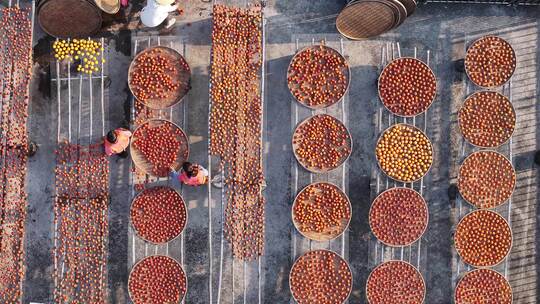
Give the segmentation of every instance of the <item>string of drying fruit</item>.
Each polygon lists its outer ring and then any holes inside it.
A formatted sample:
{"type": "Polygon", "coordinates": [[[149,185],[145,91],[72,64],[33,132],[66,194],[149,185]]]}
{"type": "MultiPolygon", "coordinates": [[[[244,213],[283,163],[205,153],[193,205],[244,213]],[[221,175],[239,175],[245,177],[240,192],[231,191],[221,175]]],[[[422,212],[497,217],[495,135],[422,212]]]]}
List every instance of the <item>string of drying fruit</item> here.
{"type": "Polygon", "coordinates": [[[29,85],[31,76],[32,50],[31,9],[13,7],[0,9],[0,83],[1,87],[0,134],[0,184],[0,238],[2,242],[0,249],[0,303],[18,303],[22,301],[22,282],[24,278],[24,224],[26,220],[27,210],[26,176],[27,172],[27,152],[28,148],[27,123],[29,95],[29,85]]]}
{"type": "Polygon", "coordinates": [[[231,242],[234,256],[241,259],[254,259],[263,253],[264,239],[264,199],[261,193],[261,188],[264,180],[261,159],[261,131],[262,108],[260,80],[260,72],[262,64],[262,11],[260,6],[253,6],[246,9],[215,5],[213,12],[211,86],[210,141],[210,153],[220,157],[224,170],[227,201],[225,230],[228,240],[231,242]]]}
{"type": "Polygon", "coordinates": [[[56,154],[55,184],[57,193],[54,206],[55,244],[53,249],[54,267],[53,275],[55,282],[54,297],[56,303],[105,303],[107,299],[106,285],[107,279],[106,275],[107,261],[106,242],[108,235],[108,223],[107,219],[108,199],[109,160],[103,152],[103,148],[101,144],[90,146],[82,146],[63,142],[59,144],[56,154]]]}

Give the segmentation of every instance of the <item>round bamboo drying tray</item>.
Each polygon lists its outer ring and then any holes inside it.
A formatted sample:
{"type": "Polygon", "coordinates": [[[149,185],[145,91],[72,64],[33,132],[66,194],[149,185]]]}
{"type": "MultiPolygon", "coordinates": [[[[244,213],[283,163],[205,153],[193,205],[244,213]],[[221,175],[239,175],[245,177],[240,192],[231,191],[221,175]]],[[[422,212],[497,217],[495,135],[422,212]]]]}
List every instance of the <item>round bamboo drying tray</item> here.
{"type": "Polygon", "coordinates": [[[296,229],[301,234],[305,237],[309,239],[321,242],[333,240],[343,234],[343,233],[348,227],[350,223],[352,216],[352,206],[348,197],[338,186],[332,183],[328,182],[316,182],[318,183],[313,183],[305,187],[296,195],[292,208],[292,219],[296,229]],[[298,203],[299,196],[305,191],[311,187],[315,187],[320,184],[325,184],[329,185],[338,191],[345,199],[347,203],[347,207],[349,210],[349,217],[345,220],[343,218],[339,226],[329,227],[325,231],[321,232],[311,231],[307,232],[300,230],[300,224],[295,218],[295,214],[294,210],[298,203]]]}
{"type": "MultiPolygon", "coordinates": [[[[367,302],[370,304],[419,304],[424,303],[426,294],[426,286],[425,281],[423,277],[416,267],[409,263],[404,261],[396,260],[390,260],[379,265],[369,274],[366,285],[366,294],[367,302]],[[370,282],[378,271],[381,271],[389,267],[394,267],[394,265],[403,265],[409,270],[417,276],[412,279],[417,280],[416,284],[412,284],[413,286],[421,283],[422,287],[418,292],[421,292],[421,300],[411,299],[411,291],[410,286],[404,286],[404,281],[392,282],[400,288],[407,290],[402,290],[402,292],[407,294],[404,295],[405,299],[401,298],[395,299],[387,299],[377,300],[370,296],[370,282]]],[[[391,296],[395,296],[395,290],[390,291],[391,296]]],[[[387,281],[385,281],[386,286],[383,288],[387,288],[390,283],[387,281]]],[[[392,276],[388,279],[391,279],[395,276],[392,276]]],[[[381,292],[387,292],[385,289],[381,292]]]]}
{"type": "Polygon", "coordinates": [[[406,7],[407,13],[407,17],[412,15],[416,9],[417,3],[415,0],[400,0],[402,4],[406,7]]]}
{"type": "MultiPolygon", "coordinates": [[[[370,208],[369,215],[369,224],[372,231],[376,238],[382,243],[390,247],[402,247],[410,245],[414,243],[423,236],[427,228],[429,221],[429,214],[427,204],[425,200],[420,193],[410,188],[404,187],[394,187],[384,191],[378,195],[373,202],[370,208]],[[410,193],[416,195],[422,202],[423,206],[425,210],[425,219],[423,219],[423,228],[419,234],[415,237],[405,242],[397,244],[383,240],[389,238],[386,236],[385,238],[375,231],[378,230],[373,228],[372,214],[374,206],[381,199],[390,192],[402,190],[410,191],[410,193]]],[[[395,216],[399,216],[399,214],[395,214],[395,216]]],[[[405,230],[411,230],[409,229],[402,229],[405,230]]]]}
{"type": "Polygon", "coordinates": [[[349,88],[351,75],[350,68],[345,58],[336,50],[332,48],[325,45],[315,45],[302,48],[294,55],[289,64],[287,72],[287,78],[291,75],[293,63],[298,60],[299,56],[304,52],[308,50],[315,51],[322,48],[326,52],[330,52],[334,54],[340,58],[345,64],[341,69],[346,76],[347,80],[346,81],[347,83],[345,89],[338,97],[323,104],[317,105],[308,105],[305,100],[301,100],[296,97],[293,93],[293,84],[288,80],[288,86],[289,90],[296,101],[305,106],[312,109],[320,109],[328,107],[338,102],[346,93],[349,88]]]}
{"type": "Polygon", "coordinates": [[[140,192],[132,199],[130,207],[130,221],[131,225],[134,229],[138,236],[145,241],[154,244],[162,244],[173,241],[179,237],[182,233],[187,225],[188,221],[188,216],[187,207],[183,198],[179,192],[175,189],[171,187],[163,186],[154,186],[156,187],[147,188],[140,192]],[[185,219],[184,224],[181,228],[178,233],[169,239],[163,242],[155,242],[146,237],[140,233],[133,221],[133,216],[132,218],[131,211],[133,210],[133,206],[137,199],[145,195],[151,190],[155,190],[161,188],[167,189],[174,192],[175,194],[180,200],[183,207],[184,215],[185,219]]]}
{"type": "MultiPolygon", "coordinates": [[[[511,228],[507,221],[502,216],[495,212],[483,209],[474,211],[468,214],[459,221],[454,234],[454,243],[456,250],[463,261],[467,264],[479,268],[492,267],[501,263],[508,255],[512,247],[513,238],[511,228]],[[462,243],[468,240],[460,240],[463,229],[471,229],[471,227],[464,226],[470,224],[470,221],[477,217],[481,216],[485,217],[489,215],[492,218],[488,219],[492,223],[496,219],[500,225],[497,227],[499,231],[497,232],[504,232],[503,238],[504,237],[508,238],[508,244],[503,244],[505,248],[503,252],[495,252],[495,254],[491,253],[492,255],[496,255],[496,258],[492,257],[482,257],[483,260],[486,259],[493,259],[493,261],[488,263],[489,262],[478,261],[481,257],[477,254],[471,253],[467,251],[469,249],[463,248],[466,245],[462,243]]],[[[492,244],[494,241],[491,236],[489,241],[486,240],[486,236],[488,232],[494,232],[493,227],[491,226],[480,231],[480,228],[473,226],[473,233],[480,234],[484,237],[483,241],[492,244]]],[[[482,255],[488,253],[485,248],[481,248],[482,255]]],[[[484,245],[476,243],[475,245],[478,246],[484,245]]],[[[501,236],[501,233],[496,235],[501,236]]]]}
{"type": "Polygon", "coordinates": [[[159,55],[163,56],[174,63],[175,71],[170,71],[166,74],[172,77],[174,83],[179,85],[179,87],[165,98],[152,98],[145,100],[138,100],[143,104],[149,108],[154,109],[163,109],[171,107],[182,101],[191,88],[190,84],[191,78],[191,71],[187,62],[183,56],[178,52],[171,48],[163,46],[154,46],[146,49],[135,56],[130,65],[128,72],[128,86],[132,94],[138,99],[136,92],[137,87],[133,83],[133,76],[137,73],[138,65],[137,61],[143,56],[157,57],[159,55]]]}
{"type": "Polygon", "coordinates": [[[465,60],[465,71],[469,79],[478,86],[484,88],[490,88],[500,86],[508,82],[515,72],[517,62],[515,52],[511,45],[505,40],[496,36],[485,36],[476,40],[467,49],[465,60]],[[486,62],[481,63],[473,59],[474,55],[482,57],[491,56],[486,62]],[[501,58],[490,58],[492,57],[505,56],[506,65],[493,61],[501,58]],[[492,51],[496,50],[496,54],[491,53],[485,54],[492,51]]]}
{"type": "MultiPolygon", "coordinates": [[[[514,191],[516,183],[516,174],[512,164],[508,158],[502,154],[498,152],[490,150],[481,150],[473,153],[466,157],[459,169],[458,176],[458,190],[465,201],[478,208],[485,209],[483,208],[489,209],[497,207],[505,203],[510,198],[514,191]],[[476,174],[467,179],[463,176],[471,174],[467,174],[462,170],[478,170],[476,164],[468,163],[483,155],[486,157],[497,157],[501,162],[496,167],[497,170],[504,166],[513,172],[509,173],[507,172],[502,176],[496,176],[491,179],[493,180],[486,180],[486,176],[479,176],[476,174]],[[505,175],[511,175],[512,177],[511,186],[506,189],[502,189],[499,187],[493,188],[495,182],[500,182],[505,175]],[[490,195],[490,197],[483,197],[482,200],[477,200],[472,197],[473,193],[466,193],[467,189],[471,189],[474,191],[482,191],[486,194],[490,195]]],[[[495,172],[491,169],[485,167],[485,170],[476,171],[489,174],[495,172]]]]}
{"type": "Polygon", "coordinates": [[[491,269],[475,269],[465,274],[458,282],[455,288],[454,297],[454,303],[457,304],[481,303],[502,304],[511,304],[513,301],[513,294],[511,286],[504,276],[497,272],[491,269]],[[490,280],[493,285],[489,285],[477,286],[477,281],[482,279],[486,280],[490,280]],[[465,298],[463,301],[460,299],[465,298]]]}
{"type": "Polygon", "coordinates": [[[505,96],[497,92],[491,91],[481,91],[468,96],[458,112],[458,122],[462,136],[472,145],[481,148],[494,148],[503,145],[508,141],[515,131],[516,119],[515,109],[509,99],[505,96]],[[469,110],[474,118],[480,119],[482,115],[492,115],[491,119],[509,118],[511,122],[506,122],[502,125],[491,125],[491,130],[485,131],[481,129],[468,129],[465,122],[462,120],[469,110]],[[498,129],[500,134],[500,131],[507,134],[491,144],[481,144],[482,136],[488,135],[491,137],[495,137],[499,134],[492,133],[498,129]],[[488,113],[486,114],[478,113],[478,108],[482,106],[476,103],[484,96],[490,96],[491,100],[489,107],[485,109],[488,113]],[[501,101],[504,105],[496,102],[501,101]],[[507,128],[510,124],[511,128],[507,128]],[[504,110],[509,110],[504,113],[504,110]],[[500,109],[506,107],[506,109],[500,109]]]}
{"type": "Polygon", "coordinates": [[[179,295],[179,299],[176,303],[175,301],[174,304],[178,304],[182,302],[184,298],[188,291],[188,284],[187,277],[180,263],[174,259],[168,256],[160,255],[151,255],[142,259],[135,264],[132,268],[129,275],[128,280],[128,293],[131,300],[134,304],[146,304],[144,303],[139,303],[135,301],[131,290],[129,287],[132,277],[134,270],[144,262],[149,260],[150,259],[158,257],[164,257],[168,259],[173,261],[179,268],[181,270],[181,274],[184,278],[185,284],[185,293],[179,295]]]}
{"type": "MultiPolygon", "coordinates": [[[[298,264],[302,262],[303,259],[307,258],[308,255],[320,253],[324,253],[329,254],[333,257],[334,261],[341,261],[345,262],[346,268],[347,266],[347,271],[350,276],[351,280],[350,284],[348,288],[348,293],[346,297],[339,302],[331,303],[334,304],[341,304],[347,301],[350,296],[352,289],[353,275],[349,265],[343,258],[336,253],[332,251],[324,249],[318,250],[310,251],[304,254],[297,259],[291,268],[289,275],[289,285],[291,293],[295,301],[299,304],[309,304],[312,302],[306,301],[302,301],[298,299],[295,293],[293,284],[292,283],[293,272],[298,264]]],[[[314,285],[317,283],[313,281],[314,285]]]]}
{"type": "Polygon", "coordinates": [[[336,22],[336,27],[341,34],[349,39],[358,40],[377,36],[393,28],[396,23],[396,13],[392,7],[387,3],[375,0],[365,0],[352,3],[343,9],[338,16],[336,22]]]}
{"type": "MultiPolygon", "coordinates": [[[[376,148],[380,146],[381,140],[386,132],[390,131],[393,128],[400,126],[405,126],[411,128],[417,132],[420,132],[425,139],[426,139],[429,144],[430,150],[429,150],[432,157],[433,157],[433,146],[430,139],[427,136],[423,131],[416,127],[415,126],[403,123],[398,123],[400,124],[395,124],[389,127],[384,131],[383,132],[379,138],[376,145],[376,148]]],[[[431,161],[430,165],[424,173],[416,178],[412,180],[403,180],[389,174],[381,165],[380,160],[376,156],[379,167],[383,173],[385,173],[388,177],[400,182],[407,183],[414,182],[419,180],[425,176],[430,170],[433,163],[433,158],[431,161]]]]}
{"type": "Polygon", "coordinates": [[[305,119],[305,120],[298,124],[293,134],[292,143],[293,152],[298,162],[303,167],[307,170],[311,172],[318,173],[323,173],[331,171],[337,168],[343,164],[350,156],[352,152],[353,144],[352,137],[347,127],[338,119],[332,116],[325,114],[319,114],[305,119]],[[349,148],[349,152],[346,157],[344,157],[340,160],[338,164],[332,167],[327,167],[321,168],[309,165],[303,162],[301,157],[296,152],[298,145],[294,142],[294,138],[298,135],[300,128],[313,119],[316,119],[323,116],[327,116],[332,118],[336,122],[342,126],[346,131],[347,141],[345,146],[339,147],[342,149],[349,148]]]}
{"type": "MultiPolygon", "coordinates": [[[[437,84],[436,77],[431,68],[426,64],[422,61],[416,58],[408,57],[401,57],[391,61],[388,65],[384,68],[379,77],[378,84],[378,94],[381,101],[385,108],[390,112],[396,115],[403,117],[414,117],[423,113],[427,111],[432,104],[435,99],[437,90],[437,84]],[[381,86],[388,85],[389,87],[393,87],[393,83],[385,84],[386,75],[390,74],[391,75],[396,73],[392,69],[395,67],[393,66],[401,62],[413,62],[413,64],[427,72],[431,76],[430,83],[433,88],[432,92],[427,92],[427,95],[431,96],[431,98],[424,99],[423,101],[426,105],[421,106],[420,110],[410,114],[403,113],[404,109],[398,110],[393,109],[392,105],[388,104],[388,100],[382,96],[386,95],[381,92],[381,86]]],[[[414,97],[418,100],[418,96],[414,97]]]]}
{"type": "Polygon", "coordinates": [[[102,23],[102,12],[93,2],[85,0],[44,0],[38,4],[38,14],[37,18],[42,29],[48,34],[54,37],[65,39],[70,38],[86,38],[95,35],[101,29],[102,23]]]}
{"type": "MultiPolygon", "coordinates": [[[[188,138],[184,131],[180,127],[174,123],[170,121],[162,119],[150,119],[145,122],[138,127],[133,133],[130,144],[130,151],[132,159],[136,167],[145,173],[151,175],[161,177],[165,177],[169,174],[158,175],[155,171],[154,173],[153,164],[147,160],[143,154],[135,147],[134,143],[137,139],[137,132],[144,126],[148,124],[152,127],[158,127],[164,124],[170,124],[174,128],[180,131],[180,136],[176,137],[180,142],[180,148],[178,152],[176,161],[173,164],[174,169],[177,170],[181,167],[182,163],[188,159],[189,155],[189,143],[188,138]]],[[[157,150],[160,147],[156,147],[157,150]]]]}

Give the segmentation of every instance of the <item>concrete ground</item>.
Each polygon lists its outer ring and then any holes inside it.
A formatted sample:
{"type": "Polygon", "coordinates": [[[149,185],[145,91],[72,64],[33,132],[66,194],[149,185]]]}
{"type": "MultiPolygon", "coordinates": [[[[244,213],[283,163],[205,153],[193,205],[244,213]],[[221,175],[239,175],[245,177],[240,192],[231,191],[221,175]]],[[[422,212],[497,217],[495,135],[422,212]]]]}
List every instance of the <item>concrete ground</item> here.
{"type": "MultiPolygon", "coordinates": [[[[405,258],[420,256],[420,268],[427,285],[426,303],[452,303],[453,285],[464,269],[451,245],[452,230],[460,216],[459,202],[448,201],[447,189],[455,180],[463,143],[456,124],[456,110],[468,93],[465,76],[455,71],[453,61],[463,57],[465,43],[478,36],[496,33],[512,42],[518,57],[518,67],[512,84],[513,102],[519,119],[512,146],[518,182],[511,209],[514,243],[507,265],[507,274],[515,293],[514,303],[538,303],[538,280],[540,212],[537,208],[540,174],[531,160],[540,143],[540,109],[538,105],[540,62],[540,7],[512,7],[492,5],[424,4],[399,28],[377,38],[359,42],[344,41],[344,50],[350,61],[352,76],[348,105],[349,128],[354,140],[353,153],[348,163],[348,189],[353,208],[353,216],[346,241],[346,254],[354,275],[354,286],[349,303],[365,303],[364,287],[369,272],[380,260],[375,253],[376,247],[367,222],[368,209],[375,192],[374,147],[378,132],[375,118],[380,107],[375,84],[380,68],[381,48],[391,42],[399,42],[404,53],[409,54],[417,46],[420,56],[430,49],[431,63],[438,80],[438,96],[426,119],[428,135],[435,145],[435,164],[426,178],[425,196],[429,206],[430,222],[419,251],[405,249],[405,258]]],[[[294,162],[290,148],[292,99],[286,87],[286,68],[295,50],[296,39],[305,44],[312,38],[336,39],[335,16],[345,4],[345,0],[270,0],[266,8],[265,135],[266,177],[269,185],[266,191],[266,250],[261,262],[260,292],[257,262],[232,264],[226,241],[224,249],[223,279],[220,294],[218,290],[221,226],[219,193],[214,190],[210,204],[212,231],[212,268],[210,272],[208,192],[206,188],[183,190],[189,209],[189,223],[184,235],[185,246],[171,245],[171,249],[184,259],[189,285],[186,303],[209,303],[210,293],[214,304],[219,294],[222,303],[232,303],[233,299],[247,303],[268,303],[288,303],[291,298],[288,285],[288,273],[295,258],[301,253],[292,244],[295,232],[290,217],[292,198],[291,182],[294,162]]],[[[30,161],[28,179],[29,207],[26,244],[27,271],[24,286],[24,302],[52,303],[52,268],[54,171],[56,139],[55,95],[51,92],[51,39],[36,25],[34,78],[30,111],[30,137],[40,145],[39,153],[30,161]]],[[[172,31],[161,30],[161,35],[175,35],[185,39],[186,57],[193,71],[192,89],[187,98],[187,127],[194,161],[207,165],[208,101],[208,79],[210,58],[211,4],[206,1],[182,1],[185,12],[172,31]]],[[[132,54],[132,36],[157,33],[138,28],[138,12],[143,4],[132,0],[129,9],[114,21],[107,21],[102,35],[108,40],[109,50],[108,73],[112,82],[107,94],[106,125],[111,128],[123,125],[129,120],[131,98],[127,85],[127,70],[132,54]]],[[[127,280],[131,264],[128,233],[130,196],[129,161],[112,159],[111,164],[111,197],[109,215],[110,224],[108,270],[110,303],[128,303],[127,280]]],[[[400,258],[399,252],[385,248],[383,259],[400,258]]],[[[505,216],[508,212],[506,205],[500,210],[505,216]]],[[[312,248],[325,247],[314,243],[312,248]]],[[[462,216],[467,207],[463,203],[462,216]]],[[[245,1],[234,1],[243,6],[245,1]]],[[[497,270],[505,271],[503,264],[497,270]]]]}

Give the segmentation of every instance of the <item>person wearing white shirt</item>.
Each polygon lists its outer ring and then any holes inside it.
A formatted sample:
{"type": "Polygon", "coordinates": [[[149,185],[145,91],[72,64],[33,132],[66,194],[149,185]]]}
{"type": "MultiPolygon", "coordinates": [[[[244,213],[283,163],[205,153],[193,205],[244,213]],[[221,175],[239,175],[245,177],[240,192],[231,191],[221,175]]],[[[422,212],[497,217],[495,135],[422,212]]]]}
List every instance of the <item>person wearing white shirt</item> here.
{"type": "MultiPolygon", "coordinates": [[[[141,20],[144,25],[148,27],[155,27],[163,23],[168,17],[169,13],[174,11],[178,9],[178,5],[172,5],[176,0],[147,0],[147,5],[142,9],[141,14],[141,20]]],[[[165,26],[167,28],[171,27],[176,22],[176,18],[169,18],[165,26]]]]}

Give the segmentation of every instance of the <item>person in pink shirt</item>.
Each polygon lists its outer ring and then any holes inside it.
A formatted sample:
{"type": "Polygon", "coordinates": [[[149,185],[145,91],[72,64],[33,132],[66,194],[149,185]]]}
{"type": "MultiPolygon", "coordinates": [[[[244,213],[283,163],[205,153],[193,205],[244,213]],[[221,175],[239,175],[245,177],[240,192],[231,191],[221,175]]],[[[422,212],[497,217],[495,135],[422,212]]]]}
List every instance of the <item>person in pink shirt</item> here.
{"type": "Polygon", "coordinates": [[[128,155],[127,149],[129,145],[130,138],[132,134],[129,130],[122,128],[117,128],[119,129],[109,131],[106,136],[104,140],[104,146],[105,152],[107,156],[111,156],[115,154],[122,158],[126,158],[128,155]]]}
{"type": "Polygon", "coordinates": [[[204,185],[208,183],[209,175],[208,171],[202,166],[197,164],[193,164],[189,162],[183,162],[182,169],[178,172],[171,168],[171,178],[178,181],[183,184],[191,186],[199,186],[204,185]]]}

